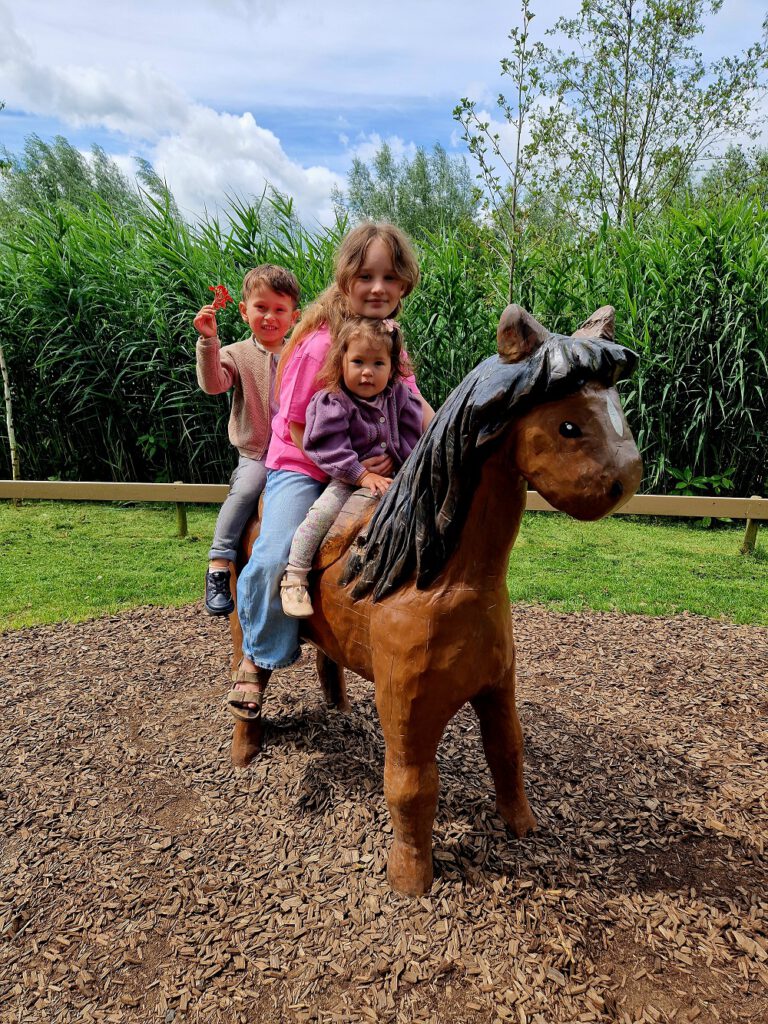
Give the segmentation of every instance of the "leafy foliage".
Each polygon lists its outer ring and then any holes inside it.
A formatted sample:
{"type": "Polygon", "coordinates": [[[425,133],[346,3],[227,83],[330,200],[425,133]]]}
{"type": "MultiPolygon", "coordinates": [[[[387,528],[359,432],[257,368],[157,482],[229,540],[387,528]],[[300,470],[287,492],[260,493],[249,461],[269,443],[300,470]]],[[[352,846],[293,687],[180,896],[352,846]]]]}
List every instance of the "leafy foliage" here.
{"type": "Polygon", "coordinates": [[[381,220],[395,223],[415,238],[427,232],[456,227],[474,217],[478,201],[465,158],[450,158],[443,147],[436,143],[430,155],[420,146],[412,160],[405,157],[398,162],[385,142],[374,156],[371,167],[356,158],[349,173],[347,193],[335,192],[335,202],[340,212],[348,214],[352,221],[381,220]]]}
{"type": "Polygon", "coordinates": [[[748,197],[758,200],[764,207],[768,206],[768,149],[757,147],[747,150],[740,146],[730,146],[722,157],[717,159],[697,183],[690,186],[690,191],[694,201],[707,206],[729,203],[748,197]]]}
{"type": "Polygon", "coordinates": [[[733,487],[733,466],[723,473],[710,476],[696,476],[690,467],[680,470],[669,466],[669,473],[674,482],[671,492],[682,495],[695,495],[709,492],[718,495],[731,491],[733,487]]]}
{"type": "Polygon", "coordinates": [[[125,221],[137,216],[141,207],[140,194],[99,146],[93,145],[89,161],[62,136],[57,136],[51,145],[33,134],[27,138],[23,152],[17,156],[4,150],[4,160],[0,182],[0,214],[5,219],[19,218],[34,212],[41,213],[67,205],[85,212],[95,198],[108,205],[116,219],[125,221]]]}
{"type": "MultiPolygon", "coordinates": [[[[209,296],[209,285],[223,281],[234,296],[246,270],[260,261],[280,263],[297,274],[306,304],[331,281],[334,253],[346,227],[346,221],[312,232],[300,224],[289,199],[270,192],[252,205],[235,199],[226,216],[191,226],[178,217],[170,195],[145,196],[131,218],[94,193],[80,206],[64,198],[0,226],[0,342],[9,368],[17,441],[26,478],[222,481],[233,464],[226,428],[228,404],[224,397],[203,395],[195,379],[193,313],[209,296]]],[[[727,474],[737,495],[764,491],[768,432],[768,211],[755,201],[726,202],[707,208],[692,200],[651,221],[614,227],[605,220],[597,233],[558,240],[531,240],[519,251],[514,298],[550,329],[570,334],[591,311],[607,302],[616,306],[618,338],[641,354],[638,371],[623,387],[628,416],[645,458],[647,491],[675,487],[674,469],[689,468],[693,479],[714,480],[727,474]]],[[[507,300],[508,276],[503,240],[490,228],[470,221],[457,228],[424,231],[417,242],[423,282],[406,304],[402,317],[409,349],[427,398],[436,406],[479,360],[494,351],[496,323],[507,300]]],[[[218,317],[224,342],[244,336],[242,321],[231,305],[218,317]]],[[[9,451],[0,445],[0,474],[10,476],[9,451]]]]}
{"type": "Polygon", "coordinates": [[[699,162],[735,135],[757,135],[760,96],[765,93],[766,41],[757,41],[741,53],[708,65],[692,43],[703,30],[703,18],[721,11],[722,0],[583,0],[576,18],[559,18],[551,32],[566,40],[566,47],[551,48],[529,39],[530,0],[522,0],[523,29],[510,32],[511,56],[502,60],[502,72],[513,74],[518,97],[511,105],[503,95],[497,100],[502,116],[512,127],[517,143],[515,152],[506,155],[499,131],[478,116],[473,105],[464,99],[455,112],[479,167],[479,176],[492,194],[515,196],[519,183],[525,181],[525,204],[568,220],[576,227],[596,227],[604,216],[619,226],[662,211],[678,194],[699,162]],[[520,146],[522,120],[528,120],[531,140],[520,146]],[[505,183],[495,168],[505,164],[511,175],[511,186],[505,183]]]}

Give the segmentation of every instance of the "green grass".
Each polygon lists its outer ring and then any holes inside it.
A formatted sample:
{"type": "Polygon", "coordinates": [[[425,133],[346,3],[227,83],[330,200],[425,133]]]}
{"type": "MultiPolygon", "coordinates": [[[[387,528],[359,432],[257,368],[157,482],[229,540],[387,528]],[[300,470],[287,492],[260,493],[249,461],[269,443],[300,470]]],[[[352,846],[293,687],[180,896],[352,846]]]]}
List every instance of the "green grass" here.
{"type": "MultiPolygon", "coordinates": [[[[766,527],[759,533],[757,555],[748,557],[738,554],[743,526],[707,530],[687,523],[623,517],[585,525],[559,515],[527,513],[510,564],[509,585],[512,601],[545,604],[560,610],[598,609],[667,616],[683,611],[745,623],[768,624],[768,559],[765,554],[766,527]]],[[[0,505],[0,629],[90,618],[141,605],[180,605],[201,599],[208,548],[219,506],[188,506],[189,537],[177,538],[174,505],[122,507],[108,504],[29,502],[18,508],[4,501],[0,505]]]]}
{"type": "Polygon", "coordinates": [[[723,617],[735,622],[768,625],[768,559],[765,554],[766,526],[759,531],[756,553],[746,557],[739,553],[745,524],[706,529],[698,523],[631,517],[609,518],[596,523],[579,523],[559,514],[527,513],[509,563],[508,583],[512,601],[541,603],[562,611],[589,609],[667,616],[686,611],[714,618],[723,617]]]}
{"type": "Polygon", "coordinates": [[[207,554],[219,506],[188,506],[188,538],[177,538],[174,504],[127,507],[101,503],[25,502],[19,509],[6,501],[0,504],[0,630],[67,620],[78,621],[146,604],[183,605],[202,597],[207,554]]]}

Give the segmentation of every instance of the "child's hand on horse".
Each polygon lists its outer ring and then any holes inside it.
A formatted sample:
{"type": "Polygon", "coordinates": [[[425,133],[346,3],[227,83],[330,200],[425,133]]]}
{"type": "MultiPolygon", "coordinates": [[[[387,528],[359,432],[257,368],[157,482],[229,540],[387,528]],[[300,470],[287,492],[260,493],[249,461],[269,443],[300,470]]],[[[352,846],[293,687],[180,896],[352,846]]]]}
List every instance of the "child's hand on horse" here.
{"type": "Polygon", "coordinates": [[[201,336],[208,338],[212,338],[216,336],[218,332],[217,327],[216,310],[213,304],[209,304],[202,307],[196,315],[193,322],[195,328],[201,336]]]}
{"type": "Polygon", "coordinates": [[[374,496],[381,496],[386,492],[392,483],[392,479],[378,474],[367,471],[362,476],[358,482],[358,485],[369,489],[374,496]]]}

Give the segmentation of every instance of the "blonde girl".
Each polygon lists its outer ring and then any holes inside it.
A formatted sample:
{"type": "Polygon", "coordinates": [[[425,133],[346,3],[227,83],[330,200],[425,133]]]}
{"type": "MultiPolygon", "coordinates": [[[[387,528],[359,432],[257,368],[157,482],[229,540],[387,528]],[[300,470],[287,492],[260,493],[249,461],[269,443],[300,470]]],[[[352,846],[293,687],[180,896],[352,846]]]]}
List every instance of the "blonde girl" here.
{"type": "Polygon", "coordinates": [[[422,409],[420,400],[402,380],[405,373],[401,360],[402,340],[399,326],[392,319],[378,320],[356,317],[344,322],[333,342],[320,377],[325,387],[313,396],[308,406],[304,436],[304,452],[332,479],[295,533],[281,587],[282,606],[286,615],[301,618],[310,616],[313,610],[307,584],[308,575],[316,551],[347,500],[357,487],[368,487],[375,497],[386,492],[391,482],[391,476],[373,472],[363,464],[367,458],[385,453],[391,457],[396,471],[412,451],[422,431],[422,409]]]}
{"type": "MultiPolygon", "coordinates": [[[[337,255],[334,283],[309,306],[281,357],[278,369],[279,408],[272,425],[273,431],[266,461],[268,471],[260,533],[249,561],[237,583],[238,611],[243,633],[243,658],[227,700],[231,713],[240,720],[253,721],[260,719],[263,694],[272,670],[292,664],[299,656],[298,621],[283,614],[279,588],[294,533],[329,480],[327,476],[302,450],[308,403],[321,386],[318,379],[331,345],[331,339],[351,316],[381,319],[397,316],[403,299],[417,285],[419,274],[417,262],[407,237],[392,224],[364,223],[350,231],[341,244],[337,255]]],[[[246,763],[255,752],[251,736],[236,731],[231,755],[235,763],[246,763]]],[[[365,469],[383,476],[392,472],[394,462],[385,454],[364,460],[365,469]]],[[[411,373],[404,382],[421,400],[424,427],[434,414],[421,396],[411,373]]]]}

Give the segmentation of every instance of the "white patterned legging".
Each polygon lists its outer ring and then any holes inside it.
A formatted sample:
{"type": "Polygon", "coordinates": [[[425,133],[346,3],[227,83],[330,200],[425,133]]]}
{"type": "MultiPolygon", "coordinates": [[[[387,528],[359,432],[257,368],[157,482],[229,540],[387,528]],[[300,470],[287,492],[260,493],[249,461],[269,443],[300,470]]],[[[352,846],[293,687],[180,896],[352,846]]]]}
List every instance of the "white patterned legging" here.
{"type": "Polygon", "coordinates": [[[347,500],[357,488],[338,480],[332,480],[319,497],[310,508],[305,519],[295,532],[290,550],[288,568],[308,571],[311,567],[314,556],[347,500]]]}

